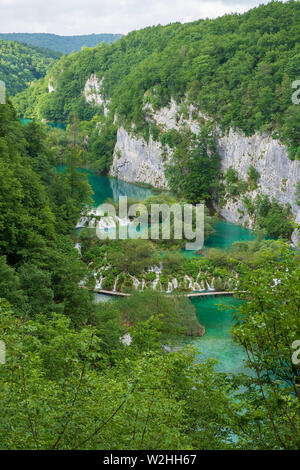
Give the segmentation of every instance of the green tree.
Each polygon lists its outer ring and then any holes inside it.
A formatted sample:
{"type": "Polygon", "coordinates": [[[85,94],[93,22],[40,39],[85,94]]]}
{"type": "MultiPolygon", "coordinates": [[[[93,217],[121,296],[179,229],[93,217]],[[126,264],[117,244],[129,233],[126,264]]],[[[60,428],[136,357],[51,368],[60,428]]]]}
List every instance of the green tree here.
{"type": "Polygon", "coordinates": [[[183,134],[181,142],[176,148],[173,155],[171,164],[168,165],[166,174],[171,188],[174,192],[184,196],[188,202],[194,203],[198,203],[203,200],[211,200],[213,191],[218,187],[219,158],[216,149],[215,137],[209,128],[203,127],[198,136],[193,135],[189,130],[183,134]]]}
{"type": "Polygon", "coordinates": [[[248,291],[242,296],[248,300],[241,307],[236,316],[236,325],[233,329],[233,333],[236,340],[245,350],[248,358],[247,364],[253,374],[246,376],[242,382],[247,385],[242,394],[238,394],[241,401],[237,407],[239,411],[239,418],[237,422],[241,431],[241,445],[253,448],[276,449],[295,449],[299,447],[300,440],[299,427],[299,366],[293,363],[292,358],[294,351],[293,342],[299,338],[300,330],[299,312],[300,304],[300,273],[299,262],[286,245],[282,244],[280,262],[271,262],[267,260],[260,268],[253,270],[246,269],[238,282],[238,289],[248,291]]]}

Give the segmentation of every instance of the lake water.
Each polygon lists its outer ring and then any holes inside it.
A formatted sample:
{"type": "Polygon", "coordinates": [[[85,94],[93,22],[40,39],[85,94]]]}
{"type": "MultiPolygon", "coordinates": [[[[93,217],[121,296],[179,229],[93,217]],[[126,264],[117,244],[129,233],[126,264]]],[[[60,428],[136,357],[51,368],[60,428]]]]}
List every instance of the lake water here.
{"type": "MultiPolygon", "coordinates": [[[[113,178],[98,175],[90,170],[84,169],[80,169],[81,173],[87,174],[89,184],[90,184],[94,193],[92,196],[94,202],[93,206],[97,207],[107,199],[110,198],[117,202],[120,196],[126,196],[131,199],[138,200],[143,200],[152,195],[153,195],[153,190],[149,188],[126,182],[113,178]]],[[[64,172],[66,167],[63,165],[58,165],[56,169],[59,172],[64,172]]]]}
{"type": "Polygon", "coordinates": [[[219,297],[195,298],[192,301],[196,308],[197,315],[199,322],[205,326],[206,332],[202,337],[193,339],[188,341],[189,344],[198,348],[201,353],[199,358],[201,361],[211,357],[219,361],[216,370],[231,373],[245,372],[243,361],[246,357],[244,350],[234,342],[230,332],[232,325],[232,314],[237,307],[241,305],[241,301],[232,297],[224,296],[217,296],[219,297]],[[229,306],[234,307],[230,310],[224,310],[220,306],[229,306]]]}
{"type": "MultiPolygon", "coordinates": [[[[46,122],[47,125],[53,128],[58,128],[64,130],[66,130],[67,125],[66,123],[52,122],[48,122],[50,121],[46,122]]],[[[22,125],[25,125],[33,121],[33,119],[23,118],[21,121],[22,125]]]]}
{"type": "Polygon", "coordinates": [[[153,195],[153,190],[149,188],[129,183],[113,178],[102,176],[97,175],[89,170],[83,169],[80,171],[88,175],[88,180],[94,192],[92,197],[94,201],[94,206],[98,206],[103,203],[106,199],[111,198],[117,202],[120,196],[126,196],[131,199],[138,200],[143,200],[152,195],[153,195]]]}

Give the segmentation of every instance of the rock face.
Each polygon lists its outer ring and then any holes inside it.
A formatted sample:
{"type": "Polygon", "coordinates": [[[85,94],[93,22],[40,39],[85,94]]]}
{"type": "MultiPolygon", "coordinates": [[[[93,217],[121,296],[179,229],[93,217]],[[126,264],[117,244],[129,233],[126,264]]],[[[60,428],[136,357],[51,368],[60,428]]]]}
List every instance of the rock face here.
{"type": "MultiPolygon", "coordinates": [[[[252,166],[259,172],[260,176],[257,189],[246,194],[253,199],[258,193],[267,195],[270,199],[274,199],[283,205],[290,205],[295,220],[300,224],[300,212],[296,202],[296,186],[300,178],[300,162],[289,160],[284,146],[269,136],[256,134],[247,138],[243,133],[231,129],[227,135],[220,136],[218,140],[218,150],[221,157],[221,169],[224,173],[232,166],[237,172],[240,179],[246,181],[248,168],[252,166]]],[[[153,141],[151,136],[148,142],[129,133],[122,127],[118,128],[117,140],[110,174],[128,182],[141,182],[150,184],[157,188],[168,189],[168,185],[164,171],[164,164],[169,160],[171,153],[170,148],[163,149],[160,143],[153,141]]],[[[147,121],[153,121],[162,129],[166,131],[170,129],[180,129],[183,125],[187,125],[195,133],[199,132],[199,123],[192,120],[193,105],[189,109],[189,118],[185,119],[178,115],[179,108],[172,98],[169,106],[154,112],[150,104],[146,104],[144,108],[147,112],[147,121]]],[[[224,219],[230,222],[251,227],[253,223],[247,212],[240,197],[233,200],[229,200],[221,209],[215,204],[217,210],[224,219]]],[[[300,241],[299,236],[295,230],[292,239],[294,244],[300,241]]]]}
{"type": "Polygon", "coordinates": [[[101,92],[102,85],[103,83],[103,79],[99,80],[96,76],[95,74],[92,74],[85,84],[84,93],[84,95],[86,102],[100,106],[103,106],[103,110],[105,118],[107,116],[109,111],[108,107],[109,105],[109,101],[105,100],[101,92]]]}
{"type": "MultiPolygon", "coordinates": [[[[266,194],[270,199],[274,199],[283,205],[290,205],[294,216],[296,219],[299,213],[299,208],[296,203],[296,187],[297,183],[300,179],[300,163],[297,161],[291,161],[288,157],[285,147],[269,136],[256,134],[248,138],[243,134],[230,130],[229,134],[220,138],[218,144],[218,150],[221,157],[221,169],[225,173],[230,166],[234,168],[242,180],[246,181],[248,168],[252,165],[259,173],[260,177],[257,190],[248,193],[253,197],[258,193],[266,194]]],[[[237,201],[230,201],[218,211],[227,220],[234,223],[239,223],[249,221],[251,227],[251,220],[247,215],[242,216],[248,212],[239,198],[237,201]]]]}
{"type": "Polygon", "coordinates": [[[168,184],[164,172],[164,163],[162,157],[162,148],[160,143],[154,141],[150,135],[148,144],[144,139],[131,136],[123,127],[119,127],[117,135],[117,141],[114,153],[113,162],[110,173],[111,175],[128,182],[137,182],[150,184],[157,188],[168,189],[168,184]]]}

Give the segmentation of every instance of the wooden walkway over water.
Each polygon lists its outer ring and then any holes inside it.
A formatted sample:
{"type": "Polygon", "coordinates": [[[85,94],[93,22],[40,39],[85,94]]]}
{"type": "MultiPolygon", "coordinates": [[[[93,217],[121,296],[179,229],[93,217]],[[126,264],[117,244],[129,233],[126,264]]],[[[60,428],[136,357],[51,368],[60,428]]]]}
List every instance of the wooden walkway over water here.
{"type": "Polygon", "coordinates": [[[98,290],[94,290],[94,293],[96,293],[100,294],[116,296],[125,297],[131,296],[132,295],[128,293],[124,293],[115,291],[111,291],[99,289],[98,290]]]}
{"type": "MultiPolygon", "coordinates": [[[[244,291],[212,291],[208,292],[197,292],[188,294],[184,294],[189,298],[197,297],[218,296],[225,296],[223,295],[233,296],[234,294],[246,292],[244,291]]],[[[107,295],[123,297],[127,297],[131,296],[131,294],[114,291],[103,290],[101,289],[93,291],[95,292],[95,293],[107,295]]]]}
{"type": "Polygon", "coordinates": [[[215,291],[211,291],[209,292],[195,293],[187,294],[187,297],[197,297],[216,296],[222,296],[227,295],[232,296],[236,294],[246,292],[244,291],[218,291],[220,292],[215,291]]]}

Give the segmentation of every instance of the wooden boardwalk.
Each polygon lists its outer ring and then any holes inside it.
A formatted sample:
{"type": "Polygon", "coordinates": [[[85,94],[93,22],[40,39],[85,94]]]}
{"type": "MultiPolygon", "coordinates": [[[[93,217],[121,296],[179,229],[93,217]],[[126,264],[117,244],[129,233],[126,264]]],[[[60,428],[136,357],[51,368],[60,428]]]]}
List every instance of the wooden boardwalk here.
{"type": "Polygon", "coordinates": [[[132,295],[128,293],[124,293],[115,291],[101,290],[103,289],[98,290],[94,290],[94,292],[100,294],[116,296],[125,297],[131,296],[132,295]]]}
{"type": "MultiPolygon", "coordinates": [[[[195,293],[185,294],[188,298],[197,297],[216,296],[233,295],[235,294],[245,292],[243,291],[211,291],[209,292],[201,292],[195,293]]],[[[104,290],[100,289],[102,290],[96,290],[93,292],[100,294],[115,296],[124,297],[128,297],[132,294],[113,291],[104,290]]]]}
{"type": "Polygon", "coordinates": [[[200,297],[213,296],[217,296],[230,295],[231,296],[238,293],[241,293],[241,291],[221,291],[217,292],[215,291],[211,291],[209,292],[195,293],[187,294],[187,297],[200,297]]]}

